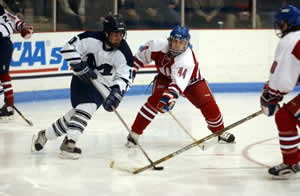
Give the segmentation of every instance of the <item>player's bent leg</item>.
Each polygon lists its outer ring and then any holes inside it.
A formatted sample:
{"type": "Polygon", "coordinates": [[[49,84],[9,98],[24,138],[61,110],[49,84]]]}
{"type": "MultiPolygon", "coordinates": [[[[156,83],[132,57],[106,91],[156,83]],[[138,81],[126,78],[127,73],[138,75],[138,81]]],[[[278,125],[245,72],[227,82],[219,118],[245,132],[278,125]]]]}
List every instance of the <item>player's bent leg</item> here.
{"type": "MultiPolygon", "coordinates": [[[[207,83],[204,79],[190,86],[186,89],[184,93],[185,95],[194,106],[200,110],[204,117],[206,121],[209,130],[210,130],[214,133],[224,128],[223,118],[219,108],[207,83]]],[[[226,132],[225,131],[224,133],[217,137],[220,142],[232,143],[235,141],[235,137],[233,134],[226,132]]]]}
{"type": "Polygon", "coordinates": [[[11,82],[11,78],[8,72],[6,69],[7,73],[1,73],[0,76],[1,83],[3,88],[5,104],[5,107],[2,107],[1,110],[0,118],[4,119],[5,120],[13,120],[14,118],[14,110],[12,106],[14,105],[14,97],[13,90],[11,82]]]}
{"type": "Polygon", "coordinates": [[[276,113],[275,118],[276,124],[279,131],[279,141],[282,155],[283,159],[283,163],[282,163],[271,168],[267,171],[273,176],[279,178],[285,178],[290,177],[300,172],[300,167],[299,162],[300,152],[298,148],[300,142],[300,138],[298,134],[297,128],[298,120],[293,114],[295,109],[292,109],[297,105],[288,103],[286,104],[276,113]]]}
{"type": "Polygon", "coordinates": [[[3,122],[7,122],[7,120],[9,120],[13,119],[13,117],[14,111],[12,107],[7,107],[7,106],[4,101],[5,97],[4,99],[4,91],[3,86],[1,81],[0,83],[0,121],[3,122]]]}
{"type": "Polygon", "coordinates": [[[33,135],[31,152],[32,151],[41,151],[44,147],[47,141],[56,139],[61,136],[66,134],[68,127],[69,122],[72,115],[73,115],[75,111],[76,110],[72,109],[68,112],[62,117],[57,120],[49,127],[45,130],[42,130],[38,132],[39,133],[33,135]]]}
{"type": "Polygon", "coordinates": [[[79,159],[81,155],[81,149],[77,147],[76,148],[76,143],[79,139],[92,116],[97,109],[97,105],[94,103],[82,103],[84,104],[79,104],[74,110],[74,114],[70,117],[70,121],[68,123],[68,128],[66,131],[67,135],[62,143],[60,148],[61,152],[60,154],[60,158],[69,159],[79,159]]]}
{"type": "Polygon", "coordinates": [[[134,147],[138,141],[138,137],[143,134],[143,132],[146,128],[152,121],[154,119],[158,112],[149,102],[146,102],[141,108],[138,114],[137,115],[135,120],[131,128],[131,134],[128,135],[127,140],[126,146],[130,148],[130,147],[134,147]],[[135,141],[137,142],[132,142],[135,141]]]}
{"type": "Polygon", "coordinates": [[[159,102],[160,99],[162,94],[167,87],[170,81],[162,75],[158,75],[155,80],[154,82],[152,94],[148,99],[146,103],[142,106],[138,114],[137,115],[135,120],[131,128],[131,134],[128,135],[127,140],[126,146],[130,148],[135,147],[138,142],[139,136],[144,133],[143,132],[146,128],[152,121],[158,113],[158,111],[156,107],[159,102]]]}

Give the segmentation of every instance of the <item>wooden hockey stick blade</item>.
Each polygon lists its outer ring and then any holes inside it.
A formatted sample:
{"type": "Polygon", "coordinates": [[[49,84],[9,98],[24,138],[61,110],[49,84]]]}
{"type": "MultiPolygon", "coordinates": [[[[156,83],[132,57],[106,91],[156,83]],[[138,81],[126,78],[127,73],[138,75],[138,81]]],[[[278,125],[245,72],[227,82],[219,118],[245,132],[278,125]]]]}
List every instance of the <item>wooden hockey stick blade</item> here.
{"type": "Polygon", "coordinates": [[[223,129],[209,135],[195,142],[185,146],[178,150],[165,156],[158,160],[153,162],[153,163],[144,167],[136,169],[133,173],[133,174],[137,174],[146,170],[153,167],[153,166],[157,165],[174,157],[198,145],[203,143],[208,140],[221,134],[228,130],[233,128],[263,113],[263,112],[264,111],[260,110],[256,112],[252,114],[251,114],[244,118],[228,126],[223,129]]]}
{"type": "Polygon", "coordinates": [[[133,174],[133,172],[137,169],[135,168],[131,168],[124,164],[121,164],[120,162],[113,160],[112,160],[109,165],[110,168],[120,171],[129,173],[133,174]]]}
{"type": "Polygon", "coordinates": [[[26,121],[29,126],[33,126],[33,123],[24,116],[15,106],[16,105],[11,106],[13,107],[16,112],[17,112],[24,121],[26,121]]]}

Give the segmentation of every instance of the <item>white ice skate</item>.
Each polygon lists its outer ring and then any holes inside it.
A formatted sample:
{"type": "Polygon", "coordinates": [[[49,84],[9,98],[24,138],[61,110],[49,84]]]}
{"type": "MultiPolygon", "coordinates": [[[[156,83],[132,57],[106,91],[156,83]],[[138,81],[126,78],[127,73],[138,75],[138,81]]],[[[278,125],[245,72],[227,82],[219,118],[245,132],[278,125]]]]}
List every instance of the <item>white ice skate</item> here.
{"type": "Polygon", "coordinates": [[[270,174],[275,178],[282,179],[290,178],[291,177],[298,173],[299,175],[300,171],[300,164],[287,165],[283,163],[280,164],[275,166],[269,169],[268,172],[270,174]]]}
{"type": "Polygon", "coordinates": [[[42,131],[39,131],[37,135],[33,135],[32,141],[31,152],[40,151],[42,150],[44,146],[47,142],[47,139],[45,134],[45,130],[40,130],[42,131]]]}
{"type": "Polygon", "coordinates": [[[126,147],[129,148],[135,148],[137,146],[138,138],[139,140],[139,135],[134,132],[130,132],[132,133],[128,134],[127,139],[126,147]]]}
{"type": "Polygon", "coordinates": [[[81,155],[81,149],[77,147],[76,146],[76,142],[72,140],[67,138],[67,136],[66,136],[63,141],[63,142],[60,147],[61,152],[59,156],[60,158],[65,159],[79,159],[81,155]]]}

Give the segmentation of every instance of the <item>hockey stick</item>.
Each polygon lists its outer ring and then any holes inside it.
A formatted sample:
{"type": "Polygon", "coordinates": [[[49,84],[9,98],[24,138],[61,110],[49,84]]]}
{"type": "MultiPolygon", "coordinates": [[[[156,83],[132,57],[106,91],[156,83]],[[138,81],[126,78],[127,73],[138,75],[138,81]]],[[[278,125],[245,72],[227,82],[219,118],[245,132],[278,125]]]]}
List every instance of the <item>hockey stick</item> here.
{"type": "Polygon", "coordinates": [[[252,119],[257,116],[263,113],[262,110],[260,110],[256,112],[234,123],[228,126],[223,129],[209,135],[205,137],[178,150],[174,152],[169,154],[162,158],[158,160],[153,162],[153,164],[148,165],[144,167],[137,169],[132,172],[133,174],[137,174],[146,170],[152,167],[155,165],[159,164],[172,158],[192,148],[212,138],[218,136],[224,132],[237,126],[247,121],[252,119]]]}
{"type": "MultiPolygon", "coordinates": [[[[202,144],[197,145],[204,151],[211,147],[212,146],[218,143],[219,143],[219,141],[218,137],[215,137],[206,142],[202,144]]],[[[176,117],[170,110],[169,113],[179,126],[184,130],[186,134],[190,136],[191,139],[195,142],[198,140],[194,137],[192,135],[184,126],[176,117]]]]}
{"type": "MultiPolygon", "coordinates": [[[[107,97],[110,92],[101,82],[96,82],[98,81],[94,80],[91,79],[92,84],[94,85],[97,90],[104,99],[107,97]]],[[[137,141],[135,141],[139,149],[140,149],[152,166],[154,170],[162,170],[165,169],[161,166],[155,166],[153,163],[153,162],[143,148],[137,141]]],[[[127,124],[117,110],[112,106],[114,112],[122,123],[130,135],[130,133],[131,131],[127,124]]],[[[114,164],[110,163],[110,165],[112,169],[115,164],[116,166],[116,164],[113,160],[114,164]]],[[[99,79],[99,76],[98,77],[99,79]]]]}
{"type": "MultiPolygon", "coordinates": [[[[175,121],[184,131],[195,143],[197,140],[196,138],[192,136],[192,135],[184,126],[171,111],[168,112],[170,115],[175,121]]],[[[199,145],[201,144],[198,145],[203,151],[205,147],[204,145],[199,145]]]]}
{"type": "Polygon", "coordinates": [[[12,106],[14,109],[20,116],[24,121],[26,121],[29,126],[33,126],[33,123],[29,120],[17,109],[15,105],[12,106]]]}

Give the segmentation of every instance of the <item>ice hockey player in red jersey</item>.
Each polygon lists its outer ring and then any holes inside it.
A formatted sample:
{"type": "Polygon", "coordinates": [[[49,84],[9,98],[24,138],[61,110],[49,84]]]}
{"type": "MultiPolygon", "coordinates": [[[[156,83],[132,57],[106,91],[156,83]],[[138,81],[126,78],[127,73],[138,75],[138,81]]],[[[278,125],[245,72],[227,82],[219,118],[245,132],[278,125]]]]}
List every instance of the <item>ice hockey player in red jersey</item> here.
{"type": "MultiPolygon", "coordinates": [[[[127,139],[127,147],[134,147],[139,137],[155,117],[159,113],[169,112],[174,106],[178,97],[183,95],[197,108],[201,111],[204,116],[209,129],[213,132],[215,132],[224,128],[223,118],[218,106],[206,81],[200,73],[199,65],[197,61],[194,53],[190,45],[190,39],[189,28],[182,26],[175,26],[172,30],[168,39],[162,40],[151,40],[141,47],[139,52],[134,56],[134,65],[136,70],[154,61],[158,73],[155,79],[152,94],[141,108],[132,126],[132,130],[127,139]]],[[[229,143],[234,142],[235,138],[233,134],[227,133],[226,132],[219,137],[219,139],[229,143]]]]}
{"type": "Polygon", "coordinates": [[[275,16],[275,25],[281,31],[279,31],[281,39],[277,47],[275,54],[275,58],[272,67],[271,67],[269,79],[264,86],[260,100],[262,110],[267,116],[271,116],[275,114],[275,120],[279,134],[279,139],[280,147],[283,159],[283,163],[280,164],[269,169],[268,173],[275,177],[281,178],[289,177],[300,171],[300,151],[298,147],[300,143],[300,137],[296,127],[300,125],[300,96],[298,95],[289,102],[284,104],[280,108],[278,103],[282,100],[284,95],[292,91],[298,83],[300,74],[300,12],[295,6],[287,5],[278,11],[275,16]]]}
{"type": "Polygon", "coordinates": [[[14,112],[13,108],[14,100],[13,90],[11,82],[11,78],[9,73],[9,69],[13,51],[13,46],[10,37],[14,32],[19,32],[24,39],[29,39],[33,31],[33,27],[30,25],[25,23],[17,17],[8,12],[0,5],[0,64],[0,120],[5,120],[12,119],[14,112]]]}

